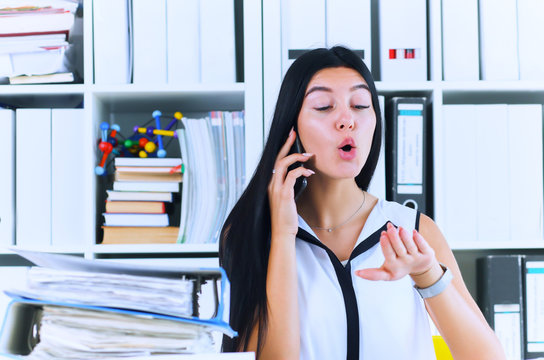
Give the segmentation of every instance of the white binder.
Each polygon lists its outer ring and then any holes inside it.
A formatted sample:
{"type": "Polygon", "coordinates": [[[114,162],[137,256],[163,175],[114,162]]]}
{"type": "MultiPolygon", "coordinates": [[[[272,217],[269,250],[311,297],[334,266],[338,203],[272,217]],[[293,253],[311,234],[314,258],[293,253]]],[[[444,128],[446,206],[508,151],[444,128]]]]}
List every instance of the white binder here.
{"type": "Polygon", "coordinates": [[[517,37],[518,25],[516,14],[516,0],[479,0],[480,28],[481,80],[519,80],[518,44],[517,37]]]}
{"type": "Polygon", "coordinates": [[[482,241],[489,241],[500,242],[509,240],[510,228],[510,221],[509,212],[505,210],[510,207],[510,198],[508,194],[509,184],[508,157],[508,110],[506,105],[482,105],[476,106],[476,125],[477,142],[476,157],[477,175],[476,179],[477,185],[477,198],[478,239],[482,241]]]}
{"type": "Polygon", "coordinates": [[[346,46],[360,54],[365,63],[370,70],[371,66],[371,15],[370,0],[328,0],[326,4],[326,43],[327,47],[331,47],[335,45],[342,45],[346,46]]]}
{"type": "Polygon", "coordinates": [[[163,0],[159,1],[153,0],[132,0],[133,28],[134,63],[133,80],[134,84],[166,84],[167,80],[166,40],[167,36],[166,31],[166,2],[163,0]]]}
{"type": "Polygon", "coordinates": [[[443,144],[443,158],[439,160],[444,164],[443,204],[446,204],[442,207],[443,219],[443,229],[445,237],[450,245],[460,242],[472,243],[477,241],[477,226],[478,222],[476,201],[477,197],[476,183],[478,174],[476,164],[477,138],[475,112],[475,105],[444,105],[442,111],[443,131],[444,137],[436,140],[443,144]]]}
{"type": "Polygon", "coordinates": [[[544,2],[537,0],[517,0],[518,32],[518,39],[520,80],[544,80],[544,67],[541,60],[544,59],[544,48],[541,43],[544,36],[544,21],[541,20],[544,13],[544,2]]]}
{"type": "Polygon", "coordinates": [[[380,0],[379,5],[380,67],[381,81],[427,81],[427,6],[425,0],[406,1],[402,0],[380,0]]]}
{"type": "Polygon", "coordinates": [[[113,0],[109,1],[93,1],[93,24],[94,78],[95,84],[120,84],[131,83],[132,67],[130,61],[129,15],[128,0],[113,0]]]}
{"type": "Polygon", "coordinates": [[[85,143],[76,135],[85,133],[84,109],[51,109],[51,140],[51,195],[51,241],[52,245],[61,248],[82,248],[87,240],[89,244],[93,241],[88,238],[93,227],[89,223],[94,217],[90,210],[92,205],[85,202],[85,194],[88,190],[87,184],[90,177],[89,169],[92,169],[92,164],[85,163],[86,153],[85,143]]]}
{"type": "Polygon", "coordinates": [[[0,109],[0,126],[3,130],[3,153],[0,159],[0,167],[3,173],[0,177],[0,212],[0,247],[6,247],[14,244],[15,210],[15,118],[14,110],[0,109]]]}
{"type": "Polygon", "coordinates": [[[51,243],[51,109],[16,109],[16,116],[16,238],[16,245],[23,247],[48,247],[51,243]]]}
{"type": "Polygon", "coordinates": [[[510,187],[508,193],[510,197],[510,205],[507,212],[511,221],[511,241],[543,241],[543,155],[542,132],[542,105],[536,104],[534,105],[508,105],[508,135],[509,139],[508,150],[510,187]]]}
{"type": "Polygon", "coordinates": [[[200,51],[199,0],[166,0],[166,5],[167,47],[168,84],[192,84],[200,82],[200,51]]]}
{"type": "Polygon", "coordinates": [[[325,31],[325,0],[281,0],[281,7],[282,69],[283,76],[289,67],[300,54],[308,50],[320,47],[325,47],[326,42],[325,31]]]}
{"type": "Polygon", "coordinates": [[[478,16],[478,4],[476,0],[442,0],[442,38],[443,60],[443,79],[447,81],[475,81],[479,80],[479,49],[478,16]]]}
{"type": "Polygon", "coordinates": [[[204,83],[236,83],[235,41],[234,22],[234,0],[200,0],[200,24],[201,68],[201,81],[204,83]]]}

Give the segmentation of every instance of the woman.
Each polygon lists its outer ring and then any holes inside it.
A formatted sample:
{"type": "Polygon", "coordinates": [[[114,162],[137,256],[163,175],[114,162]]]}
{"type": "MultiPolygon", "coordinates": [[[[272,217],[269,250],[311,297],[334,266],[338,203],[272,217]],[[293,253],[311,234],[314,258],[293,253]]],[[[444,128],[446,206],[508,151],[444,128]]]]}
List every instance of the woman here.
{"type": "Polygon", "coordinates": [[[223,340],[224,351],[256,351],[259,359],[435,359],[425,308],[457,359],[504,359],[501,347],[466,288],[453,255],[440,231],[430,218],[414,210],[376,197],[366,192],[378,159],[381,139],[380,112],[376,90],[369,70],[353,52],[341,46],[328,49],[317,49],[300,56],[288,70],[281,87],[268,140],[252,180],[227,219],[221,235],[220,260],[231,281],[230,325],[239,332],[239,338],[223,340]],[[294,186],[298,178],[307,178],[307,188],[295,197],[294,186]],[[295,152],[298,140],[306,153],[295,152]]]}

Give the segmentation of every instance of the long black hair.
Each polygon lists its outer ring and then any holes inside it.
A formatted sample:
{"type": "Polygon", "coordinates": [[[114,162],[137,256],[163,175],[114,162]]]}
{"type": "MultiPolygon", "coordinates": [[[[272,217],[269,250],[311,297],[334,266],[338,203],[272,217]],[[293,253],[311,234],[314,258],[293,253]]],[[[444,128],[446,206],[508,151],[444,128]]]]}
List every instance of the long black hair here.
{"type": "Polygon", "coordinates": [[[336,46],[330,49],[321,48],[310,51],[300,56],[291,66],[284,77],[280,90],[268,138],[259,163],[252,178],[247,187],[225,221],[220,237],[219,258],[221,266],[225,269],[231,283],[230,324],[239,333],[239,337],[233,339],[223,337],[223,351],[242,351],[247,349],[252,329],[258,324],[257,356],[260,352],[266,335],[268,313],[266,287],[267,271],[270,246],[271,222],[267,189],[271,179],[273,166],[280,149],[285,142],[291,129],[296,124],[308,84],[314,75],[319,71],[326,68],[345,67],[354,69],[365,79],[371,91],[372,103],[376,116],[376,125],[368,158],[360,173],[354,178],[359,188],[367,190],[378,160],[381,143],[381,118],[377,92],[370,72],[361,59],[352,51],[344,47],[336,46]]]}

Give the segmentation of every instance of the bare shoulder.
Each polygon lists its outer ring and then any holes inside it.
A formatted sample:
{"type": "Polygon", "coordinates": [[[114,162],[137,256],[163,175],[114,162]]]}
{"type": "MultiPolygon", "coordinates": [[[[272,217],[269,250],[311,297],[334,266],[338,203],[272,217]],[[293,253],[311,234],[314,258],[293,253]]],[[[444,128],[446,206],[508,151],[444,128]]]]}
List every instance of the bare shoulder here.
{"type": "Polygon", "coordinates": [[[445,246],[449,248],[449,246],[444,236],[436,223],[428,216],[422,213],[421,212],[419,223],[419,231],[421,234],[433,248],[445,246]]]}
{"type": "Polygon", "coordinates": [[[435,252],[435,255],[438,261],[446,265],[454,273],[454,282],[459,290],[468,298],[470,298],[470,296],[463,281],[459,267],[452,251],[446,239],[436,223],[429,217],[421,213],[420,220],[419,232],[435,252]]]}
{"type": "Polygon", "coordinates": [[[428,216],[424,214],[420,215],[419,231],[420,233],[430,246],[434,249],[436,256],[440,262],[442,262],[448,266],[452,266],[457,267],[453,254],[447,241],[436,223],[428,216]]]}

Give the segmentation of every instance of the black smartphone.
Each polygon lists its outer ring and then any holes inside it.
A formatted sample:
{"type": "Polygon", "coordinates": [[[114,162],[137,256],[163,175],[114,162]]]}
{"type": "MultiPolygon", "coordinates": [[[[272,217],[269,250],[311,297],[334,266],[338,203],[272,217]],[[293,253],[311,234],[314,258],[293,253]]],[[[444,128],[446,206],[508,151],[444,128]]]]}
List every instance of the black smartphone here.
{"type": "MultiPolygon", "coordinates": [[[[297,178],[294,186],[295,202],[307,185],[307,178],[304,176],[300,176],[302,177],[297,178]]],[[[292,149],[292,153],[303,153],[305,152],[300,142],[299,137],[297,133],[294,145],[292,149]]],[[[298,167],[304,167],[303,163],[298,161],[289,167],[289,171],[298,167]]]]}

